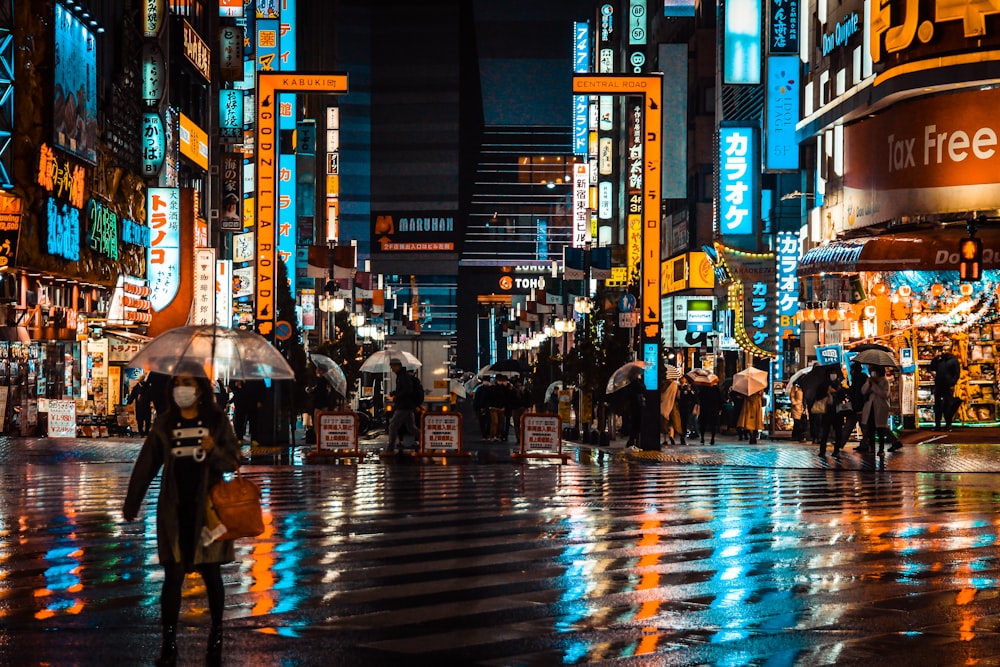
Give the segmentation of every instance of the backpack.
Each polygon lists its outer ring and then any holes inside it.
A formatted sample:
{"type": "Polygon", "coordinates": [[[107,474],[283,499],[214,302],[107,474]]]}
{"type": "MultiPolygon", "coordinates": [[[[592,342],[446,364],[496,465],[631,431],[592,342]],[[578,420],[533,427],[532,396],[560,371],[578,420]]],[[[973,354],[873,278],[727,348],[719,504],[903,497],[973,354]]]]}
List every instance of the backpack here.
{"type": "Polygon", "coordinates": [[[425,399],[424,389],[419,378],[415,375],[411,375],[410,378],[411,382],[410,395],[410,399],[414,407],[419,407],[424,403],[425,399]]]}

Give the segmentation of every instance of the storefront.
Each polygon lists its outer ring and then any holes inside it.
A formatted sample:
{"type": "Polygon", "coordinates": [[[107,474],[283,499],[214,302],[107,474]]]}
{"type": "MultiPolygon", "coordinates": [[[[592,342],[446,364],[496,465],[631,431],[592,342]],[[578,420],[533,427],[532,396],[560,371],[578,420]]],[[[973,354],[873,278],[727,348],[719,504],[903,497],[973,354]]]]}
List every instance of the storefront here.
{"type": "Polygon", "coordinates": [[[1000,311],[997,306],[1000,280],[1000,228],[982,228],[976,234],[984,243],[982,280],[961,283],[958,272],[958,248],[960,240],[969,234],[964,224],[955,224],[882,236],[835,242],[808,250],[799,264],[801,305],[800,318],[804,338],[816,344],[840,344],[847,350],[860,343],[878,343],[893,349],[901,363],[895,399],[905,426],[933,426],[933,374],[930,369],[931,360],[955,344],[963,371],[955,394],[964,401],[955,418],[957,425],[995,425],[1000,422],[997,406],[1000,353],[1000,311]]]}

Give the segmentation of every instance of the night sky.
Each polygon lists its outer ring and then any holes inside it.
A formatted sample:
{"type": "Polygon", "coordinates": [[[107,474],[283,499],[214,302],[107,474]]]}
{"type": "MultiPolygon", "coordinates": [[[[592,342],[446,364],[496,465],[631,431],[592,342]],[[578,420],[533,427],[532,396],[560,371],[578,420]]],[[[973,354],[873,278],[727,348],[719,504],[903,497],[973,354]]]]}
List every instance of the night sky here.
{"type": "Polygon", "coordinates": [[[595,0],[474,0],[483,94],[485,123],[491,125],[571,125],[572,87],[572,22],[591,19],[595,11],[595,0]]]}

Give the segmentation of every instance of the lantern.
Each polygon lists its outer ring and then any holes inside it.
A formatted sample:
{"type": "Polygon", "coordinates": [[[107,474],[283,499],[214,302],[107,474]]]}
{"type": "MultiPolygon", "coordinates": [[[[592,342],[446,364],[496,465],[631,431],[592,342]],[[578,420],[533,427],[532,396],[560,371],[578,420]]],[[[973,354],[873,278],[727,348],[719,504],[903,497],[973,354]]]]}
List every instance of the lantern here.
{"type": "Polygon", "coordinates": [[[912,288],[908,285],[901,285],[897,290],[897,294],[901,297],[906,298],[910,297],[912,293],[912,288]]]}
{"type": "Polygon", "coordinates": [[[936,298],[941,296],[944,292],[944,288],[942,284],[938,283],[934,283],[931,287],[931,295],[936,298]]]}
{"type": "Polygon", "coordinates": [[[883,296],[887,293],[888,289],[884,282],[879,282],[874,285],[872,292],[877,296],[883,296]]]}
{"type": "Polygon", "coordinates": [[[864,307],[864,316],[869,319],[875,318],[877,311],[876,307],[873,305],[869,305],[864,307]]]}
{"type": "Polygon", "coordinates": [[[962,283],[960,286],[960,291],[962,295],[967,297],[972,295],[973,290],[973,286],[969,283],[962,283]]]}

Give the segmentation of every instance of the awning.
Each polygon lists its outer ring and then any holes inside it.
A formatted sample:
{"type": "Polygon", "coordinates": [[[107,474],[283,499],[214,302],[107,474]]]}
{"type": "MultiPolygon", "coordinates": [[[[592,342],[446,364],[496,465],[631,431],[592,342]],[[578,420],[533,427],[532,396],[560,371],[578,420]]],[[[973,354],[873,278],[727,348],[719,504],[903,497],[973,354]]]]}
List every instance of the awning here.
{"type": "MultiPolygon", "coordinates": [[[[797,271],[798,276],[802,277],[825,273],[848,273],[915,270],[920,271],[958,271],[959,265],[958,249],[960,240],[969,235],[965,227],[951,227],[837,241],[813,248],[806,252],[800,260],[797,271]]],[[[983,240],[983,256],[982,269],[1000,269],[1000,228],[981,228],[975,236],[983,240]]]]}
{"type": "Polygon", "coordinates": [[[104,335],[115,337],[132,342],[136,342],[145,344],[151,341],[151,337],[125,330],[110,328],[104,328],[104,335]]]}

